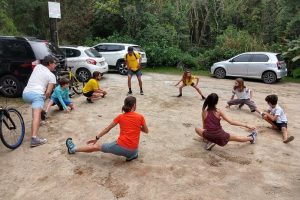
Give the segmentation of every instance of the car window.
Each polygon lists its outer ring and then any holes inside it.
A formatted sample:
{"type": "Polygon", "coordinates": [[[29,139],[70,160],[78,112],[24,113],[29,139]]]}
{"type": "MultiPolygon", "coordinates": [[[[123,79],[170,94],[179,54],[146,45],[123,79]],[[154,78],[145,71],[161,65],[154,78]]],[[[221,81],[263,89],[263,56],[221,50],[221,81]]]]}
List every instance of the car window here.
{"type": "Polygon", "coordinates": [[[34,59],[34,56],[30,46],[27,42],[23,41],[11,40],[7,40],[9,41],[1,41],[0,48],[0,56],[1,58],[20,59],[34,59]]]}
{"type": "Polygon", "coordinates": [[[61,55],[62,53],[59,49],[47,42],[42,42],[30,41],[31,46],[37,59],[41,60],[44,59],[45,56],[50,55],[55,55],[53,56],[61,55]]]}
{"type": "Polygon", "coordinates": [[[254,54],[252,58],[251,62],[268,62],[269,58],[267,55],[263,54],[254,54]]]}
{"type": "Polygon", "coordinates": [[[67,58],[72,57],[78,57],[82,54],[81,53],[80,51],[76,49],[72,49],[66,48],[66,56],[67,58]]]}
{"type": "Polygon", "coordinates": [[[125,50],[125,47],[121,45],[107,45],[107,51],[120,51],[125,50]]]}
{"type": "Polygon", "coordinates": [[[97,51],[93,48],[88,49],[84,50],[84,51],[89,57],[100,58],[103,56],[97,51]]]}
{"type": "Polygon", "coordinates": [[[107,46],[105,45],[100,45],[93,47],[99,52],[107,52],[107,46]]]}
{"type": "Polygon", "coordinates": [[[252,55],[250,54],[244,54],[242,55],[241,55],[237,57],[236,57],[233,59],[231,60],[234,62],[249,62],[250,59],[252,55]]]}
{"type": "Polygon", "coordinates": [[[277,54],[276,56],[279,62],[280,61],[284,61],[284,60],[281,55],[282,54],[277,54]]]}
{"type": "Polygon", "coordinates": [[[143,52],[145,51],[139,46],[134,46],[133,45],[134,51],[143,52]]]}

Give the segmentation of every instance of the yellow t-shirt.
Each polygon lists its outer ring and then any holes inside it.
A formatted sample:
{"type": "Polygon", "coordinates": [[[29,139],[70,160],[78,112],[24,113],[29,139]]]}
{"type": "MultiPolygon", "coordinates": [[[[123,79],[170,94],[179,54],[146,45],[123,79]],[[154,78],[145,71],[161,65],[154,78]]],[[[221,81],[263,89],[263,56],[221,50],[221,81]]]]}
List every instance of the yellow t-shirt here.
{"type": "Polygon", "coordinates": [[[95,79],[93,78],[91,78],[87,83],[82,90],[84,94],[85,93],[89,92],[94,91],[100,88],[99,82],[95,79]]]}
{"type": "Polygon", "coordinates": [[[124,58],[125,62],[127,59],[128,65],[127,67],[131,70],[134,71],[138,70],[139,60],[141,57],[139,53],[135,52],[134,53],[135,55],[132,54],[131,57],[129,54],[125,54],[124,58]]]}
{"type": "Polygon", "coordinates": [[[192,85],[194,79],[195,81],[196,77],[195,76],[191,76],[191,78],[190,79],[186,79],[184,82],[184,84],[190,86],[188,85],[192,85]]]}

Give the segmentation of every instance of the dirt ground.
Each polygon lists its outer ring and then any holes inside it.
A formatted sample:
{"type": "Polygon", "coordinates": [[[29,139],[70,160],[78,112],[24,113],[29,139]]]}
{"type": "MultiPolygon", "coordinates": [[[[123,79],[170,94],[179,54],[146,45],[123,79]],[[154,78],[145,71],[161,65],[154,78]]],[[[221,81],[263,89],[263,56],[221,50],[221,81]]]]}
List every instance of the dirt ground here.
{"type": "MultiPolygon", "coordinates": [[[[192,200],[213,199],[274,200],[299,199],[300,193],[300,144],[299,135],[300,107],[299,103],[300,95],[300,85],[280,82],[273,85],[268,85],[255,81],[246,81],[246,86],[254,90],[254,100],[260,108],[268,108],[264,100],[266,95],[274,93],[279,95],[279,103],[284,109],[288,116],[289,122],[288,128],[289,134],[295,136],[295,140],[289,144],[282,144],[281,133],[267,128],[268,124],[255,114],[250,113],[246,105],[240,110],[235,107],[225,109],[226,101],[230,98],[233,79],[220,80],[208,77],[200,77],[200,85],[205,95],[214,92],[220,96],[218,107],[226,111],[227,115],[231,118],[252,124],[256,126],[259,134],[256,144],[230,142],[224,147],[215,146],[212,151],[204,151],[204,143],[196,136],[194,128],[202,125],[200,120],[203,101],[193,88],[189,87],[183,89],[183,97],[177,99],[178,89],[174,85],[181,77],[177,75],[165,75],[146,73],[143,76],[145,96],[139,95],[137,79],[133,77],[133,92],[137,99],[137,112],[144,115],[150,131],[149,135],[141,134],[138,159],[131,162],[125,162],[124,158],[109,154],[99,153],[68,155],[65,145],[65,140],[71,136],[76,144],[83,144],[88,140],[94,138],[97,132],[105,127],[120,113],[127,90],[127,77],[114,74],[106,74],[104,79],[100,81],[101,86],[109,91],[107,97],[92,104],[87,104],[83,96],[77,96],[73,98],[77,109],[68,115],[58,111],[56,107],[52,107],[49,119],[40,127],[40,134],[48,139],[48,143],[39,147],[29,148],[31,116],[31,110],[30,105],[24,104],[21,99],[9,99],[8,104],[17,107],[21,112],[24,118],[26,127],[26,135],[22,146],[12,152],[0,143],[0,199],[125,199],[131,200],[142,199],[187,199],[192,200]]],[[[228,132],[243,135],[249,134],[248,130],[230,125],[223,121],[223,128],[228,132]]],[[[120,128],[116,127],[99,142],[109,142],[117,139],[120,128]]],[[[0,105],[6,104],[3,96],[0,100],[0,105]]]]}

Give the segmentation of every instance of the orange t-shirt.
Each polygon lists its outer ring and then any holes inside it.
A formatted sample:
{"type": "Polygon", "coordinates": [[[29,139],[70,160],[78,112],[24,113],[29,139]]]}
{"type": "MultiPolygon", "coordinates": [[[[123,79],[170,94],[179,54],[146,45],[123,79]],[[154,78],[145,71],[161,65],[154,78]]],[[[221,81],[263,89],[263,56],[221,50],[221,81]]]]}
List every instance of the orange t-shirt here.
{"type": "Polygon", "coordinates": [[[127,112],[129,113],[124,113],[117,116],[114,120],[114,122],[119,124],[120,128],[120,134],[116,144],[120,145],[122,147],[129,149],[136,149],[138,148],[141,126],[145,126],[145,120],[143,116],[142,115],[135,112],[127,112]]]}

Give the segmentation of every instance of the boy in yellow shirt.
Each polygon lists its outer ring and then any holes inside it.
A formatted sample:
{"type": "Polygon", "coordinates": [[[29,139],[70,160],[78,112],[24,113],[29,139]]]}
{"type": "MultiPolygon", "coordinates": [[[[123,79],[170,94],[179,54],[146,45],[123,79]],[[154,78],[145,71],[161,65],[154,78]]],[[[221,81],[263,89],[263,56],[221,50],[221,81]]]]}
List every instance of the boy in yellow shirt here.
{"type": "Polygon", "coordinates": [[[98,82],[101,78],[101,73],[97,71],[95,71],[94,73],[93,71],[93,76],[87,83],[82,90],[83,91],[83,95],[87,97],[87,102],[89,103],[93,103],[93,100],[98,99],[105,96],[108,93],[100,88],[99,82],[98,82]]]}

